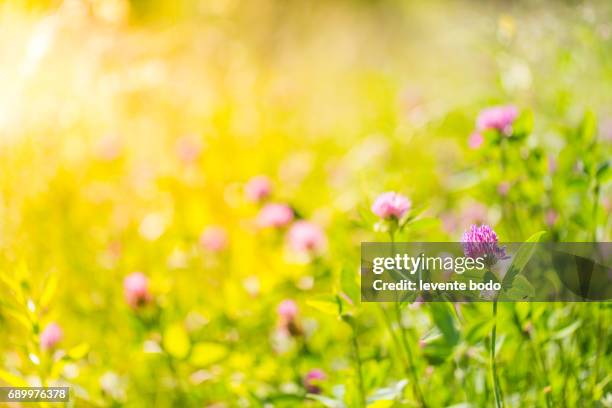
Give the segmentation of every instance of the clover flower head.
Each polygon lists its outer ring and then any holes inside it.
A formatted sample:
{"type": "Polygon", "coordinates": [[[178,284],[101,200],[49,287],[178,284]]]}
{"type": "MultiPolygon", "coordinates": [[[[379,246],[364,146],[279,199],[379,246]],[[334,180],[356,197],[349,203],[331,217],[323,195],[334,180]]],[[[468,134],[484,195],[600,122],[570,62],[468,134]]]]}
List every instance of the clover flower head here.
{"type": "Polygon", "coordinates": [[[289,299],[285,299],[278,305],[277,310],[278,315],[281,321],[286,322],[292,321],[297,317],[298,313],[298,307],[294,300],[289,299]]]}
{"type": "Polygon", "coordinates": [[[395,192],[385,192],[378,196],[371,208],[374,214],[384,219],[400,219],[411,207],[411,201],[406,197],[395,192]]]}
{"type": "Polygon", "coordinates": [[[464,253],[467,257],[474,258],[483,257],[487,259],[489,264],[494,264],[498,260],[506,258],[505,248],[499,246],[497,234],[495,232],[489,225],[484,224],[479,226],[473,224],[469,229],[464,232],[462,240],[463,243],[464,253]]]}
{"type": "Polygon", "coordinates": [[[263,175],[259,175],[252,178],[247,182],[244,188],[244,192],[248,200],[255,202],[259,202],[269,197],[272,191],[272,184],[269,178],[263,175]]]}
{"type": "Polygon", "coordinates": [[[303,381],[305,389],[306,387],[307,392],[313,394],[317,394],[321,393],[320,383],[327,378],[325,372],[320,369],[316,368],[310,370],[306,375],[303,381]]]}
{"type": "Polygon", "coordinates": [[[62,340],[63,336],[63,332],[61,328],[58,324],[53,322],[47,325],[40,335],[40,345],[43,350],[48,350],[52,349],[62,340]]]}
{"type": "Polygon", "coordinates": [[[324,232],[321,227],[311,222],[301,220],[294,223],[288,232],[287,239],[290,247],[295,251],[301,253],[308,253],[308,254],[321,252],[327,246],[327,239],[324,232]]]}
{"type": "Polygon", "coordinates": [[[257,217],[257,224],[261,227],[271,227],[278,228],[286,226],[293,220],[294,216],[293,210],[287,204],[271,203],[263,207],[260,211],[257,217]]]}
{"type": "Polygon", "coordinates": [[[124,296],[129,306],[135,309],[148,303],[149,303],[152,297],[148,288],[148,279],[142,272],[135,272],[125,277],[123,284],[124,284],[124,296]]]}
{"type": "Polygon", "coordinates": [[[484,138],[480,132],[476,131],[474,131],[469,137],[468,141],[468,145],[470,149],[476,149],[480,147],[483,143],[484,142],[484,138]]]}
{"type": "Polygon", "coordinates": [[[184,163],[191,163],[197,160],[202,150],[202,146],[200,142],[193,136],[188,135],[182,137],[177,140],[176,145],[176,153],[179,159],[184,163]]]}
{"type": "Polygon", "coordinates": [[[518,116],[518,111],[516,107],[512,105],[508,105],[504,106],[496,106],[485,109],[479,113],[476,123],[476,127],[478,131],[493,130],[497,130],[508,136],[512,133],[512,125],[518,116]]]}
{"type": "Polygon", "coordinates": [[[208,226],[203,232],[200,237],[200,243],[202,247],[212,252],[218,252],[222,251],[227,248],[228,242],[228,238],[226,230],[222,227],[218,226],[208,226]]]}
{"type": "Polygon", "coordinates": [[[545,220],[546,224],[550,227],[554,226],[557,222],[559,216],[558,212],[553,209],[550,209],[546,211],[545,216],[545,220]]]}

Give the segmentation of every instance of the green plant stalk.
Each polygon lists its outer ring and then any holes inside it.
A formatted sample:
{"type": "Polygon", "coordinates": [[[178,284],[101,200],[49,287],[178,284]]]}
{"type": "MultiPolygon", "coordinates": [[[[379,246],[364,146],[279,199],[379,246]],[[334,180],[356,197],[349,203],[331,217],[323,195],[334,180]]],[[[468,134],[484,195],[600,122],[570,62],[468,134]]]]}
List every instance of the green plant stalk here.
{"type": "Polygon", "coordinates": [[[604,332],[604,328],[602,316],[602,309],[603,307],[601,302],[598,302],[596,308],[597,306],[597,344],[596,353],[593,372],[592,379],[592,393],[595,398],[595,390],[597,386],[598,375],[600,363],[601,356],[603,352],[606,348],[605,342],[608,342],[604,332]]]}
{"type": "Polygon", "coordinates": [[[497,367],[495,358],[496,342],[497,316],[497,299],[495,299],[493,303],[493,317],[494,321],[491,336],[490,365],[491,363],[492,372],[493,384],[495,400],[496,404],[496,408],[503,408],[503,401],[501,393],[501,388],[499,382],[497,371],[497,367]]]}
{"type": "Polygon", "coordinates": [[[599,180],[596,180],[593,193],[594,195],[594,200],[592,212],[592,240],[593,242],[597,242],[597,224],[598,206],[600,191],[600,185],[598,181],[599,180]]]}
{"type": "MultiPolygon", "coordinates": [[[[550,385],[550,381],[547,367],[546,366],[539,350],[537,340],[530,334],[524,331],[522,323],[515,309],[513,311],[513,319],[518,330],[529,343],[532,352],[538,364],[537,368],[542,374],[538,373],[537,377],[542,388],[550,385]]],[[[550,408],[552,403],[550,394],[547,394],[546,399],[546,405],[550,408]]],[[[562,353],[560,359],[565,367],[565,359],[562,353]]],[[[566,379],[566,383],[564,387],[564,393],[566,392],[567,382],[567,376],[566,379]]],[[[558,347],[563,347],[560,343],[558,347]]]]}
{"type": "Polygon", "coordinates": [[[410,372],[412,376],[413,388],[414,392],[422,407],[428,407],[426,402],[419,383],[418,376],[416,371],[415,360],[413,356],[411,347],[406,336],[405,331],[401,323],[401,319],[399,305],[396,301],[396,312],[398,324],[400,331],[400,336],[402,340],[403,346],[406,352],[408,359],[408,364],[410,368],[410,372]]]}
{"type": "MultiPolygon", "coordinates": [[[[401,322],[401,316],[399,308],[399,304],[396,300],[395,304],[396,310],[396,319],[400,332],[400,336],[402,341],[402,345],[407,357],[406,370],[412,378],[412,383],[413,391],[421,406],[425,408],[427,405],[423,394],[421,390],[415,365],[415,362],[410,345],[406,337],[405,331],[401,322]]],[[[395,234],[396,228],[392,228],[389,232],[390,239],[392,246],[392,252],[394,252],[395,234]]],[[[381,306],[387,320],[389,330],[394,341],[397,342],[390,321],[387,317],[384,310],[381,306]]]]}
{"type": "Polygon", "coordinates": [[[359,401],[361,407],[365,408],[366,406],[365,388],[364,383],[362,371],[362,365],[360,356],[359,345],[357,339],[357,334],[355,329],[351,324],[352,330],[352,342],[353,350],[354,354],[355,368],[357,372],[358,385],[359,401]]]}

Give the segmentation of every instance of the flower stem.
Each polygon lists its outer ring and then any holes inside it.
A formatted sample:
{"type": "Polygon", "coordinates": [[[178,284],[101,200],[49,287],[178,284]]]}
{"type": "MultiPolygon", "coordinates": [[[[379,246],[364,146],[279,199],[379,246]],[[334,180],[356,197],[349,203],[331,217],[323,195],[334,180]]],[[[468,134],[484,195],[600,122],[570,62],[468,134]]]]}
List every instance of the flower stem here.
{"type": "Polygon", "coordinates": [[[592,241],[597,243],[597,225],[598,207],[600,191],[600,185],[598,180],[596,180],[593,194],[593,198],[594,202],[593,201],[592,218],[592,241]]]}
{"type": "Polygon", "coordinates": [[[493,384],[496,406],[496,408],[500,408],[504,407],[501,390],[497,373],[497,367],[495,358],[496,342],[497,316],[497,299],[495,299],[493,303],[493,317],[494,321],[492,330],[491,339],[490,364],[491,362],[492,372],[493,384]]]}
{"type": "Polygon", "coordinates": [[[365,408],[366,406],[365,390],[363,377],[362,370],[362,365],[360,356],[359,345],[357,339],[357,335],[356,331],[354,327],[352,327],[352,341],[354,356],[355,363],[356,367],[358,383],[359,403],[361,407],[365,408]]]}
{"type": "Polygon", "coordinates": [[[416,370],[414,359],[410,345],[406,336],[405,331],[401,323],[401,318],[399,306],[399,303],[396,302],[396,312],[397,320],[401,336],[402,342],[408,358],[408,364],[410,368],[410,373],[412,377],[413,391],[420,403],[423,408],[427,407],[425,399],[420,387],[418,377],[416,370]]]}

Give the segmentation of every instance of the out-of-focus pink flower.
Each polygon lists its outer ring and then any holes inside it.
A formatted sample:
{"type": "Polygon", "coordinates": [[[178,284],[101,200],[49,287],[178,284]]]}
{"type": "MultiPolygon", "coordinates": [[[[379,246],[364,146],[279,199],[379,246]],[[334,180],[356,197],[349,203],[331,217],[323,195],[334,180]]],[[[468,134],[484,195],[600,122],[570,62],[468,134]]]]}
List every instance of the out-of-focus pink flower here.
{"type": "Polygon", "coordinates": [[[557,161],[555,157],[551,155],[550,154],[547,158],[547,166],[549,173],[554,173],[557,169],[557,161]]]}
{"type": "Polygon", "coordinates": [[[43,350],[48,350],[52,349],[62,340],[63,336],[63,332],[59,325],[53,322],[47,325],[40,335],[40,345],[43,350]]]}
{"type": "Polygon", "coordinates": [[[124,295],[127,303],[133,308],[137,308],[150,302],[152,298],[148,288],[148,279],[142,272],[135,272],[125,277],[124,282],[124,295]]]}
{"type": "Polygon", "coordinates": [[[395,192],[385,192],[378,196],[371,208],[374,214],[384,219],[388,219],[392,218],[399,219],[411,208],[411,201],[406,197],[395,192]]]}
{"type": "Polygon", "coordinates": [[[550,209],[546,211],[545,218],[546,224],[550,227],[554,226],[556,223],[558,219],[559,215],[554,209],[550,209]]]}
{"type": "Polygon", "coordinates": [[[497,106],[488,108],[481,111],[477,119],[476,124],[477,130],[482,131],[492,129],[497,130],[508,136],[512,134],[512,126],[518,115],[518,111],[516,107],[512,105],[507,105],[505,106],[497,106]]]}
{"type": "Polygon", "coordinates": [[[492,265],[498,260],[506,258],[505,248],[499,246],[496,232],[489,226],[485,224],[480,226],[474,225],[464,232],[462,240],[463,244],[464,252],[467,257],[474,258],[482,257],[486,258],[487,262],[492,265]]]}
{"type": "Polygon", "coordinates": [[[202,149],[202,146],[200,142],[192,136],[185,136],[178,139],[176,143],[176,153],[178,157],[182,162],[186,163],[190,163],[196,161],[200,154],[202,149]]]}
{"type": "Polygon", "coordinates": [[[612,198],[610,197],[604,197],[602,200],[602,206],[606,213],[610,213],[612,210],[612,198]]]}
{"type": "Polygon", "coordinates": [[[300,336],[303,332],[299,321],[298,320],[298,306],[292,299],[286,299],[279,304],[277,309],[278,317],[277,329],[280,334],[284,336],[300,336]]]}
{"type": "Polygon", "coordinates": [[[440,216],[445,231],[451,234],[456,232],[460,225],[471,224],[481,224],[486,222],[488,213],[488,209],[484,204],[475,201],[471,201],[463,206],[460,215],[458,216],[451,212],[442,213],[440,216]]]}
{"type": "Polygon", "coordinates": [[[510,183],[506,181],[499,183],[497,187],[497,190],[500,196],[504,197],[507,196],[510,190],[510,183]]]}
{"type": "Polygon", "coordinates": [[[304,378],[303,382],[305,388],[308,393],[314,394],[318,394],[322,391],[320,386],[322,381],[324,381],[327,377],[324,371],[320,369],[316,368],[309,371],[304,378]]]}
{"type": "Polygon", "coordinates": [[[301,220],[294,223],[289,231],[287,236],[290,247],[297,252],[306,253],[316,253],[320,252],[325,248],[327,241],[325,234],[321,227],[310,222],[301,220]]]}
{"type": "Polygon", "coordinates": [[[261,175],[254,177],[247,182],[244,188],[244,191],[247,198],[252,201],[257,202],[261,201],[269,197],[272,191],[272,184],[268,177],[261,175]]]}
{"type": "Polygon", "coordinates": [[[462,219],[467,223],[483,223],[487,218],[488,209],[485,205],[479,202],[471,202],[467,205],[466,205],[462,212],[462,219]]]}
{"type": "Polygon", "coordinates": [[[298,307],[294,300],[289,299],[285,299],[278,305],[277,310],[278,315],[280,320],[286,322],[293,320],[297,317],[298,313],[298,307]]]}
{"type": "Polygon", "coordinates": [[[107,161],[115,160],[121,154],[122,148],[121,140],[117,135],[113,134],[108,134],[103,137],[96,142],[95,151],[96,154],[99,159],[107,161]]]}
{"type": "Polygon", "coordinates": [[[294,216],[293,211],[287,204],[270,203],[264,206],[260,211],[257,218],[257,224],[261,227],[272,227],[279,228],[288,225],[292,221],[294,216]]]}
{"type": "Polygon", "coordinates": [[[600,123],[599,130],[599,134],[602,141],[611,142],[612,142],[612,117],[605,117],[600,123]]]}
{"type": "Polygon", "coordinates": [[[226,230],[222,227],[218,226],[208,226],[203,232],[200,237],[200,243],[202,247],[210,251],[214,252],[218,252],[222,251],[227,248],[228,242],[228,238],[226,230]]]}
{"type": "Polygon", "coordinates": [[[468,142],[468,146],[472,149],[476,149],[480,147],[484,141],[484,138],[480,132],[476,131],[474,131],[469,137],[468,142]]]}

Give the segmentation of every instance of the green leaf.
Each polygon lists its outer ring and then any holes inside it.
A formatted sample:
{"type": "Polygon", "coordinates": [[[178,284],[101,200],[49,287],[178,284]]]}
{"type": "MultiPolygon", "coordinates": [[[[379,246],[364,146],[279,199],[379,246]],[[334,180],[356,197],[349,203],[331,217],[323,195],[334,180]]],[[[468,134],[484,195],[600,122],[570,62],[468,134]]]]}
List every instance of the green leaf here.
{"type": "Polygon", "coordinates": [[[500,297],[500,300],[515,301],[524,301],[534,297],[535,295],[535,289],[527,279],[522,275],[517,275],[513,280],[511,288],[503,293],[500,297]]]}
{"type": "Polygon", "coordinates": [[[358,274],[350,269],[345,267],[341,272],[341,287],[343,292],[350,298],[353,303],[357,303],[360,299],[360,288],[358,282],[357,283],[358,274]]]}
{"type": "Polygon", "coordinates": [[[596,178],[601,181],[604,179],[610,168],[610,159],[599,164],[597,169],[596,172],[596,178]]]}
{"type": "Polygon", "coordinates": [[[510,288],[515,277],[517,275],[524,269],[535,250],[535,243],[540,242],[541,237],[547,232],[543,231],[540,231],[529,237],[520,247],[514,256],[512,263],[502,282],[502,288],[510,288]]]}
{"type": "Polygon", "coordinates": [[[403,390],[407,386],[408,381],[404,379],[394,383],[387,387],[376,390],[368,399],[368,407],[389,407],[393,405],[393,402],[402,396],[403,390]]]}
{"type": "Polygon", "coordinates": [[[19,387],[25,387],[29,386],[29,385],[26,380],[22,379],[22,378],[2,369],[0,369],[0,380],[1,380],[10,386],[19,387]]]}
{"type": "Polygon", "coordinates": [[[46,308],[50,304],[53,297],[56,291],[58,284],[58,278],[56,272],[49,275],[47,280],[43,291],[41,295],[39,300],[39,304],[41,308],[46,308]]]}
{"type": "Polygon", "coordinates": [[[459,333],[455,324],[454,314],[451,310],[451,304],[444,302],[436,302],[430,304],[430,308],[433,320],[436,325],[449,345],[455,345],[459,339],[459,333]]]}
{"type": "Polygon", "coordinates": [[[192,365],[199,367],[204,367],[217,362],[224,358],[228,353],[228,349],[224,346],[220,344],[211,342],[199,342],[194,345],[189,360],[192,365]]]}
{"type": "Polygon", "coordinates": [[[174,323],[165,330],[163,336],[163,344],[165,351],[169,353],[173,357],[179,359],[185,358],[189,352],[190,346],[190,342],[189,337],[185,329],[181,323],[174,323]]]}
{"type": "Polygon", "coordinates": [[[513,136],[521,138],[531,133],[533,129],[534,123],[534,118],[533,113],[529,110],[524,110],[519,116],[516,120],[513,125],[513,136]]]}
{"type": "Polygon", "coordinates": [[[367,408],[389,408],[393,406],[394,404],[394,400],[376,400],[371,403],[367,403],[367,408]]]}
{"type": "Polygon", "coordinates": [[[6,304],[0,304],[4,308],[0,312],[10,318],[11,321],[19,323],[24,329],[28,331],[32,329],[32,323],[29,319],[27,315],[23,312],[11,306],[10,307],[6,304]]]}
{"type": "Polygon", "coordinates": [[[313,299],[306,301],[306,304],[326,314],[337,316],[341,312],[338,300],[336,296],[332,295],[317,295],[313,299]]]}
{"type": "Polygon", "coordinates": [[[583,142],[587,142],[591,141],[595,132],[596,128],[596,119],[595,115],[591,110],[587,110],[584,115],[581,123],[579,127],[579,134],[580,138],[583,142]]]}
{"type": "Polygon", "coordinates": [[[80,344],[70,349],[67,354],[71,359],[76,360],[82,359],[89,352],[90,348],[89,344],[87,343],[80,343],[80,344]]]}
{"type": "Polygon", "coordinates": [[[423,350],[425,357],[431,365],[439,365],[444,363],[453,353],[454,349],[454,345],[448,343],[443,336],[441,336],[432,340],[428,341],[423,350]]]}
{"type": "Polygon", "coordinates": [[[410,230],[429,229],[439,226],[440,222],[439,218],[427,217],[412,220],[406,224],[410,230]]]}
{"type": "Polygon", "coordinates": [[[316,401],[320,403],[324,406],[328,408],[345,408],[345,404],[341,401],[327,397],[322,395],[314,394],[307,394],[305,398],[316,401]]]}
{"type": "Polygon", "coordinates": [[[560,330],[555,333],[552,337],[552,339],[557,340],[563,339],[569,336],[574,332],[582,325],[582,320],[578,320],[560,330]]]}

